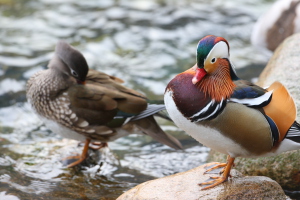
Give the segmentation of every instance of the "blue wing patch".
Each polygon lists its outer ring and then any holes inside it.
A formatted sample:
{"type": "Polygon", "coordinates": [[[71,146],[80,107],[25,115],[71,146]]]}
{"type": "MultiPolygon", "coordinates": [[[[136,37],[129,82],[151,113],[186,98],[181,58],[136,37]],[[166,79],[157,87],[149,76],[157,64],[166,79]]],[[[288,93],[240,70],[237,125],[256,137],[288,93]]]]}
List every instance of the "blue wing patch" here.
{"type": "Polygon", "coordinates": [[[250,98],[256,98],[264,94],[266,92],[261,93],[261,92],[259,93],[258,91],[254,90],[255,89],[251,87],[248,87],[244,88],[237,88],[232,95],[231,98],[241,99],[250,98]]]}
{"type": "Polygon", "coordinates": [[[229,101],[242,104],[251,107],[262,107],[268,105],[272,98],[272,91],[268,91],[258,86],[247,81],[239,80],[235,81],[236,87],[234,91],[229,100],[229,101]]]}

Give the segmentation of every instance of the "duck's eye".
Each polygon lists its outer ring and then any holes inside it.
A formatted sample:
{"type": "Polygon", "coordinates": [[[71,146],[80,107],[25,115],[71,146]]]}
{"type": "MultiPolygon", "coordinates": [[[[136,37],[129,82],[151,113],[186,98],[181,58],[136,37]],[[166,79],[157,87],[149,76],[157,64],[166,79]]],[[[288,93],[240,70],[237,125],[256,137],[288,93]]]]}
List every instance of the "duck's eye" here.
{"type": "Polygon", "coordinates": [[[211,63],[215,63],[216,59],[217,58],[212,58],[211,63]]]}
{"type": "Polygon", "coordinates": [[[71,72],[74,77],[78,77],[78,75],[76,71],[72,70],[71,71],[71,72]]]}

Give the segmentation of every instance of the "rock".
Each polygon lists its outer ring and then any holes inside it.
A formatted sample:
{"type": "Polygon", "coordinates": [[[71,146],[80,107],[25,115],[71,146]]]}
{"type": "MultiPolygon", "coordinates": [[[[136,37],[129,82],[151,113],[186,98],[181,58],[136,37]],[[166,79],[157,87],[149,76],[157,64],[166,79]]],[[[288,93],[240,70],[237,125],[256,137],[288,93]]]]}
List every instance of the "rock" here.
{"type": "Polygon", "coordinates": [[[300,32],[287,38],[276,50],[268,63],[266,67],[261,74],[257,83],[258,85],[265,86],[269,85],[275,81],[279,81],[285,85],[291,94],[294,99],[297,106],[297,121],[300,122],[300,77],[300,47],[300,32]]]}
{"type": "MultiPolygon", "coordinates": [[[[267,86],[275,81],[279,81],[285,85],[293,97],[297,106],[297,121],[300,122],[300,70],[300,35],[299,33],[287,38],[276,50],[273,56],[259,78],[258,84],[262,86],[267,86]]],[[[247,158],[236,158],[235,163],[235,168],[245,175],[258,176],[267,176],[278,182],[285,190],[300,190],[300,150],[283,153],[279,155],[271,157],[265,157],[253,159],[247,158]]],[[[218,153],[214,153],[212,151],[209,157],[209,161],[226,162],[226,155],[218,153]]]]}
{"type": "Polygon", "coordinates": [[[233,169],[231,172],[232,177],[226,182],[208,190],[202,190],[198,184],[199,183],[205,181],[209,178],[209,175],[203,175],[205,170],[203,165],[185,172],[179,173],[169,176],[145,182],[135,187],[121,195],[117,200],[140,200],[144,199],[151,200],[166,200],[170,199],[175,200],[190,199],[188,200],[199,199],[287,199],[279,184],[269,178],[265,177],[251,176],[253,177],[245,176],[233,169]]]}
{"type": "MultiPolygon", "coordinates": [[[[235,169],[246,175],[253,176],[265,176],[269,177],[277,182],[281,185],[283,189],[290,190],[300,190],[300,174],[299,170],[300,166],[299,159],[300,161],[299,151],[293,151],[289,152],[286,152],[276,156],[268,157],[254,158],[256,159],[246,158],[235,158],[235,165],[234,169],[235,169]]],[[[209,157],[208,161],[221,162],[226,162],[226,155],[216,152],[212,150],[209,157]]]]}

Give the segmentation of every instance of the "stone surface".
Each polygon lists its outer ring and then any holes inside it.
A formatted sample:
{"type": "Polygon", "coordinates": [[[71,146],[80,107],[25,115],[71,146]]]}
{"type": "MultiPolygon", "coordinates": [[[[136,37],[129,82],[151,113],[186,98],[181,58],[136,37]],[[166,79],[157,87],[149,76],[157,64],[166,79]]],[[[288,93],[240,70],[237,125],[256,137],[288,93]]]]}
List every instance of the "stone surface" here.
{"type": "Polygon", "coordinates": [[[245,176],[233,169],[231,172],[232,177],[226,182],[213,188],[206,190],[202,190],[198,184],[198,183],[206,181],[209,177],[209,175],[203,175],[205,170],[203,165],[188,171],[157,179],[145,182],[135,187],[121,195],[117,200],[140,200],[144,199],[151,200],[178,200],[187,199],[192,200],[201,199],[287,199],[279,184],[269,178],[265,177],[251,176],[253,177],[245,176]]]}
{"type": "MultiPolygon", "coordinates": [[[[300,190],[300,171],[299,173],[300,165],[300,155],[299,151],[293,151],[289,152],[286,152],[276,156],[268,157],[254,158],[256,159],[246,158],[235,158],[235,165],[234,169],[238,170],[242,173],[246,175],[253,176],[266,176],[271,178],[276,181],[281,185],[283,189],[290,190],[300,190]]],[[[223,154],[216,152],[212,150],[209,157],[208,161],[221,162],[225,162],[227,156],[223,154]]]]}
{"type": "MultiPolygon", "coordinates": [[[[297,121],[300,122],[300,34],[296,34],[289,37],[277,48],[265,69],[260,76],[257,84],[264,86],[270,85],[275,81],[279,81],[285,85],[293,97],[297,107],[297,121]]],[[[291,190],[300,190],[300,150],[296,151],[292,151],[283,153],[277,156],[252,159],[246,158],[236,158],[235,163],[235,168],[245,175],[258,176],[267,176],[278,182],[284,189],[291,190]]],[[[226,159],[226,155],[218,153],[213,153],[212,151],[209,157],[209,161],[213,161],[224,162],[226,159]]]]}
{"type": "Polygon", "coordinates": [[[286,86],[289,91],[294,99],[297,106],[297,121],[300,121],[300,62],[300,33],[291,36],[286,39],[276,50],[268,63],[266,67],[263,71],[260,76],[257,84],[263,86],[268,86],[275,81],[279,81],[286,86]]]}

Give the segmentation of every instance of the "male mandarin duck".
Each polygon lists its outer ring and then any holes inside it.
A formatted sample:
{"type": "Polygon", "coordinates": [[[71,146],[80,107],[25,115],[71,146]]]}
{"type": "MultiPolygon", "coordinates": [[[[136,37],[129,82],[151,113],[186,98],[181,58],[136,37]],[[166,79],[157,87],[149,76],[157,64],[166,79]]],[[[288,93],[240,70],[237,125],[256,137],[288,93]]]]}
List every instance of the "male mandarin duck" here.
{"type": "Polygon", "coordinates": [[[57,44],[54,56],[49,63],[47,70],[38,72],[30,78],[27,84],[27,99],[35,111],[50,129],[64,137],[86,142],[81,156],[68,157],[77,160],[67,166],[72,167],[82,162],[87,156],[87,152],[90,142],[98,142],[99,148],[106,146],[106,143],[121,137],[134,133],[142,133],[150,136],[162,143],[176,149],[182,149],[180,142],[173,137],[165,133],[158,125],[153,116],[165,108],[164,105],[149,105],[145,96],[138,92],[121,85],[123,81],[120,79],[95,70],[90,70],[84,57],[77,49],[62,41],[57,44]]]}
{"type": "Polygon", "coordinates": [[[201,39],[197,47],[197,63],[191,68],[179,74],[169,82],[166,88],[164,99],[167,110],[171,118],[177,126],[185,131],[202,144],[222,153],[227,154],[227,163],[220,163],[205,172],[211,171],[212,169],[224,167],[222,177],[210,177],[213,179],[199,184],[205,189],[213,187],[227,180],[232,166],[236,157],[258,157],[276,155],[283,152],[293,150],[300,149],[300,127],[296,120],[296,107],[292,98],[285,87],[280,82],[275,82],[269,87],[265,89],[247,81],[238,78],[229,57],[229,45],[225,38],[209,35],[201,39]]]}

